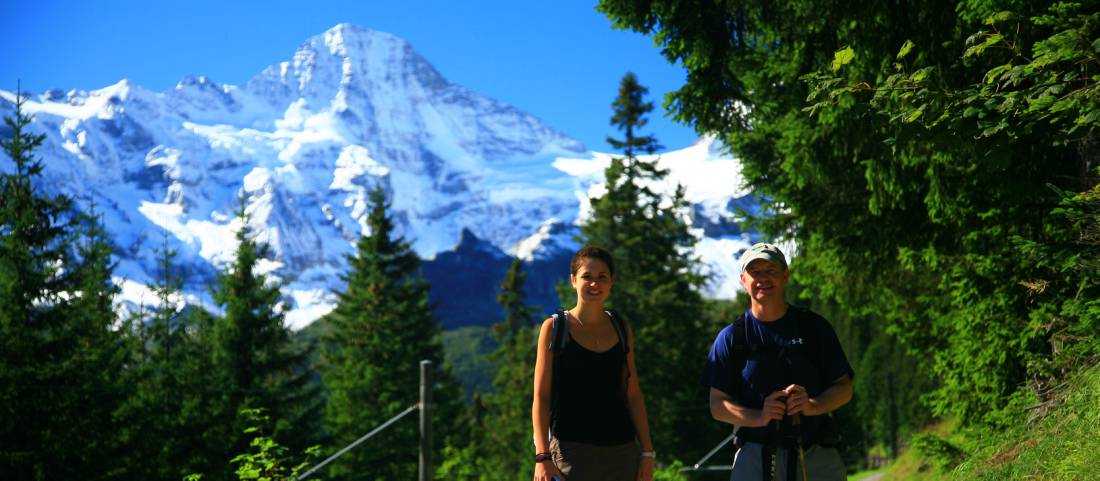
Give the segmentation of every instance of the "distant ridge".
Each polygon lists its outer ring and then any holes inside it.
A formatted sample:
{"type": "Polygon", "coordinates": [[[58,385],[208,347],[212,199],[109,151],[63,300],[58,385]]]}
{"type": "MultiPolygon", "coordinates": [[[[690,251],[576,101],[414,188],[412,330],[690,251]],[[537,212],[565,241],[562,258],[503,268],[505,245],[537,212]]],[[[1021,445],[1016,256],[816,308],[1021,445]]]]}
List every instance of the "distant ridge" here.
{"type": "MultiPolygon", "coordinates": [[[[154,248],[163,245],[165,234],[185,273],[185,291],[191,301],[211,306],[206,285],[235,251],[233,212],[242,193],[258,240],[271,244],[276,258],[261,267],[284,280],[292,308],[287,318],[299,328],[330,310],[355,239],[365,231],[366,191],[380,184],[390,196],[397,229],[423,258],[437,304],[448,310],[445,325],[488,324],[497,308],[491,304],[497,284],[486,276],[475,294],[463,290],[473,274],[499,268],[465,263],[475,251],[496,263],[516,254],[533,264],[548,263],[530,278],[539,304],[554,304],[552,286],[565,270],[551,266],[576,248],[574,226],[586,216],[587,197],[601,192],[602,173],[611,156],[594,152],[526,112],[450,82],[404,40],[387,33],[341,24],[306,40],[288,60],[268,67],[242,86],[221,84],[204,76],[187,76],[168,92],[151,92],[127,80],[98,90],[64,92],[53,89],[32,97],[25,108],[36,117],[32,128],[48,136],[38,155],[45,161],[44,189],[71,195],[81,204],[96,203],[119,250],[118,282],[123,286],[122,309],[154,299],[145,286],[156,277],[154,248]]],[[[734,295],[733,258],[753,237],[738,228],[734,209],[757,204],[740,186],[739,166],[713,139],[703,139],[693,146],[664,154],[660,160],[687,189],[701,240],[697,253],[716,275],[708,290],[711,295],[734,295]]],[[[11,115],[15,93],[0,90],[0,113],[11,115]]],[[[12,161],[0,155],[0,170],[10,171],[12,161]]]]}

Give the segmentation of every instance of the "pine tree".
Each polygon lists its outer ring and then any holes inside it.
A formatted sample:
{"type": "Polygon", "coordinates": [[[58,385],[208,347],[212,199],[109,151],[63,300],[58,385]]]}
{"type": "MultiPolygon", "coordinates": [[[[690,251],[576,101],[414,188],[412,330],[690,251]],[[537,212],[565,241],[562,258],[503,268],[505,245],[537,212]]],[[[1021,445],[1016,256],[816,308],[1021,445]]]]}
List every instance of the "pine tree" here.
{"type": "Polygon", "coordinates": [[[493,392],[485,397],[486,413],[481,424],[486,438],[483,443],[485,455],[488,459],[488,467],[497,479],[526,479],[532,477],[531,447],[530,443],[531,433],[530,411],[532,406],[535,348],[537,333],[534,323],[537,309],[525,303],[524,285],[527,275],[522,269],[522,260],[515,259],[503,279],[497,299],[504,311],[504,319],[494,326],[494,336],[500,347],[489,356],[494,365],[493,392]]]}
{"type": "Polygon", "coordinates": [[[111,478],[124,474],[116,461],[129,450],[117,429],[121,408],[134,393],[132,386],[125,381],[125,370],[130,368],[132,349],[128,330],[118,322],[114,301],[121,290],[111,277],[116,265],[112,259],[114,248],[103,225],[102,219],[91,202],[88,213],[78,215],[80,240],[76,248],[76,255],[79,261],[74,270],[76,292],[68,306],[67,323],[73,336],[80,341],[69,363],[78,371],[79,389],[83,394],[79,424],[73,428],[85,433],[98,433],[96,444],[85,446],[80,451],[89,466],[94,466],[93,470],[111,478]]]}
{"type": "MultiPolygon", "coordinates": [[[[618,95],[612,104],[613,113],[610,123],[623,131],[624,136],[622,140],[609,137],[605,140],[615,148],[622,150],[626,159],[635,160],[638,153],[652,154],[661,148],[654,135],[638,136],[635,132],[645,126],[649,121],[644,117],[653,111],[653,104],[644,100],[649,89],[638,83],[637,77],[631,72],[627,72],[621,81],[618,95]]],[[[655,175],[662,175],[657,172],[654,164],[638,165],[640,169],[652,168],[651,172],[655,175]]]]}
{"type": "Polygon", "coordinates": [[[135,479],[150,480],[177,480],[190,473],[202,472],[214,479],[224,479],[230,471],[224,445],[233,436],[232,429],[218,414],[225,413],[223,379],[214,368],[211,353],[215,344],[213,334],[213,319],[205,310],[183,303],[180,267],[175,264],[176,251],[170,247],[168,235],[165,231],[163,246],[158,251],[158,276],[153,289],[157,302],[147,309],[143,305],[132,321],[138,341],[138,352],[129,378],[136,385],[136,395],[127,405],[123,415],[129,444],[135,449],[126,462],[135,479]]]}
{"type": "Polygon", "coordinates": [[[137,429],[128,429],[129,443],[135,447],[135,452],[129,459],[129,468],[137,479],[168,480],[185,474],[178,469],[182,457],[175,454],[181,451],[178,419],[174,416],[182,410],[179,385],[179,368],[173,355],[180,352],[182,341],[177,319],[176,299],[181,283],[173,263],[177,252],[168,246],[168,235],[165,231],[163,246],[158,252],[158,277],[153,289],[156,299],[155,303],[147,308],[143,304],[131,321],[138,339],[138,351],[131,379],[136,385],[137,395],[127,406],[124,419],[137,425],[137,429]]]}
{"type": "Polygon", "coordinates": [[[110,475],[109,454],[116,442],[104,428],[110,427],[118,395],[114,376],[120,371],[112,330],[110,268],[100,244],[104,239],[101,231],[84,230],[68,196],[40,194],[35,183],[44,165],[32,155],[46,137],[27,132],[32,119],[24,113],[25,98],[17,92],[14,117],[4,117],[12,137],[0,140],[0,146],[13,164],[12,173],[0,175],[0,405],[5,410],[0,419],[0,470],[10,479],[100,479],[110,475]],[[71,246],[79,244],[81,232],[88,233],[79,255],[71,246]]]}
{"type": "Polygon", "coordinates": [[[645,116],[654,107],[643,99],[647,91],[631,72],[623,77],[615,102],[612,121],[624,134],[622,139],[608,139],[611,144],[623,150],[623,156],[614,158],[605,173],[607,192],[601,197],[592,199],[593,214],[589,222],[582,226],[582,233],[588,244],[604,247],[611,252],[616,262],[615,282],[609,304],[634,326],[635,356],[639,379],[645,396],[656,449],[678,458],[704,454],[711,439],[698,433],[713,430],[707,423],[682,423],[685,413],[706,419],[705,395],[695,380],[712,332],[703,328],[703,301],[698,291],[704,279],[698,273],[697,262],[690,254],[695,242],[686,222],[688,207],[683,187],[679,185],[671,196],[662,195],[653,188],[664,182],[668,172],[657,167],[656,160],[639,159],[638,153],[652,153],[660,148],[653,136],[638,136],[638,130],[646,124],[645,116]]]}
{"type": "Polygon", "coordinates": [[[472,397],[469,442],[463,445],[445,447],[443,464],[439,470],[437,478],[450,480],[493,481],[500,479],[526,479],[531,477],[533,465],[530,459],[531,420],[530,411],[533,399],[534,349],[538,333],[533,321],[538,309],[524,303],[523,285],[527,275],[522,269],[522,261],[514,259],[501,284],[497,300],[504,310],[504,318],[492,327],[497,349],[488,355],[491,362],[492,390],[484,396],[475,390],[472,397]]]}
{"type": "MultiPolygon", "coordinates": [[[[358,240],[356,256],[349,256],[350,271],[342,277],[346,284],[337,305],[326,319],[333,324],[332,337],[327,340],[322,376],[329,393],[326,418],[326,432],[332,437],[334,450],[344,447],[418,401],[420,360],[431,360],[435,366],[442,367],[443,355],[439,337],[440,328],[432,313],[428,298],[429,284],[419,275],[420,261],[404,238],[396,237],[384,193],[379,186],[370,193],[371,208],[367,218],[369,233],[358,240]]],[[[347,453],[331,466],[331,474],[341,479],[406,480],[416,478],[418,435],[416,421],[406,418],[347,453]]],[[[438,379],[433,389],[433,438],[438,446],[456,440],[450,433],[452,426],[460,425],[461,391],[446,369],[436,369],[438,379]]]]}
{"type": "Polygon", "coordinates": [[[262,409],[274,422],[273,436],[282,444],[296,451],[301,451],[318,441],[320,432],[320,394],[316,385],[309,383],[308,353],[294,348],[285,319],[285,307],[279,285],[257,271],[259,261],[270,256],[269,246],[253,240],[243,198],[236,215],[241,228],[235,233],[238,244],[235,262],[218,276],[214,299],[224,310],[224,316],[214,319],[214,365],[224,381],[222,387],[224,394],[220,405],[222,420],[235,427],[227,444],[227,460],[247,449],[247,438],[243,435],[244,419],[236,419],[242,409],[262,409]]]}

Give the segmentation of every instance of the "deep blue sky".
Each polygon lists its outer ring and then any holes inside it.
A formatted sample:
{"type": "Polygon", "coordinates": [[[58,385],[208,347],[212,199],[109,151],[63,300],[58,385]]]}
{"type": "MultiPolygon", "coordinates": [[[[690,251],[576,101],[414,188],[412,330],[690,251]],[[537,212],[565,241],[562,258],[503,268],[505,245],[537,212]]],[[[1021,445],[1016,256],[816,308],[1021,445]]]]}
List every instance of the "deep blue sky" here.
{"type": "Polygon", "coordinates": [[[594,10],[595,1],[455,0],[328,1],[324,0],[217,1],[111,0],[91,1],[15,0],[0,7],[0,45],[5,46],[0,68],[0,89],[12,91],[20,79],[24,90],[39,93],[49,88],[99,89],[125,78],[154,91],[170,90],[186,74],[204,75],[219,83],[241,85],[265,67],[291,58],[297,46],[341,21],[403,37],[451,81],[524,109],[593,149],[608,151],[604,138],[618,133],[609,125],[610,105],[624,72],[635,71],[656,107],[645,133],[653,133],[668,150],[686,147],[696,139],[694,132],[667,119],[663,107],[664,94],[679,87],[685,78],[681,68],[667,64],[649,38],[633,32],[612,30],[610,21],[594,10]]]}

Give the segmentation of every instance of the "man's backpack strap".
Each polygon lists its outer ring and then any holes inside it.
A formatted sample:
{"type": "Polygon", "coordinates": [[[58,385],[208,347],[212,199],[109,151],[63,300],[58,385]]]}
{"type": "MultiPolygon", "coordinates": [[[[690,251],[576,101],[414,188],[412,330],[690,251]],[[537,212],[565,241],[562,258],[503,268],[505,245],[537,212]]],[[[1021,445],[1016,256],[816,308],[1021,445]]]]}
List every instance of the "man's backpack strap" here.
{"type": "Polygon", "coordinates": [[[624,351],[624,354],[629,353],[629,345],[627,337],[627,330],[625,323],[615,310],[607,310],[606,312],[610,318],[612,324],[615,329],[624,351]]]}
{"type": "MultiPolygon", "coordinates": [[[[802,345],[786,346],[779,348],[769,346],[765,347],[779,351],[781,358],[793,351],[804,349],[806,345],[810,346],[811,352],[816,353],[819,346],[819,334],[812,316],[807,314],[808,310],[802,307],[791,305],[788,309],[799,312],[798,332],[805,340],[802,345]]],[[[748,310],[733,321],[734,331],[734,351],[735,366],[739,370],[743,368],[749,356],[757,351],[766,348],[757,344],[748,342],[747,320],[748,310]]]]}
{"type": "Polygon", "coordinates": [[[756,350],[757,344],[749,345],[747,338],[747,317],[748,313],[747,311],[733,321],[733,330],[734,342],[733,351],[735,372],[739,376],[745,365],[749,354],[756,350]]]}

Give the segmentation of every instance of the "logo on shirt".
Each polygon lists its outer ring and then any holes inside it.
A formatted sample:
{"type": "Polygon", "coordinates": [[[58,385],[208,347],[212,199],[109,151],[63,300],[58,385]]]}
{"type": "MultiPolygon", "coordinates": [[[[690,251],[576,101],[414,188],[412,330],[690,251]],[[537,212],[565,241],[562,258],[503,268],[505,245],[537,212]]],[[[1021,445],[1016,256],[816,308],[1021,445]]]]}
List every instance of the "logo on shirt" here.
{"type": "Polygon", "coordinates": [[[803,338],[798,338],[790,340],[789,345],[804,345],[805,343],[803,338]]]}

